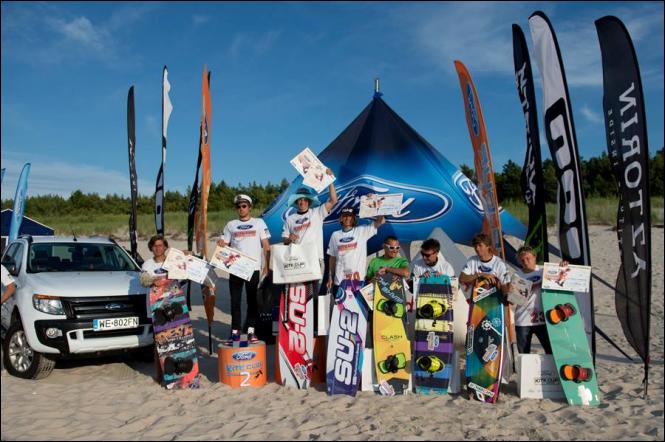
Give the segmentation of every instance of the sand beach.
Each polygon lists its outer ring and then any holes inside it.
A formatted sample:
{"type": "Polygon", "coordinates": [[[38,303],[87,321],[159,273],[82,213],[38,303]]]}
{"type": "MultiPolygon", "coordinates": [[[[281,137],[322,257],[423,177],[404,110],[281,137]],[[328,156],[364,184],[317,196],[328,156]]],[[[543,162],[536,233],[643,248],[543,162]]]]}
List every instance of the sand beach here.
{"type": "MultiPolygon", "coordinates": [[[[652,229],[653,250],[651,355],[652,359],[648,399],[643,398],[641,361],[626,342],[614,310],[614,292],[599,283],[594,283],[597,325],[636,360],[631,363],[599,336],[597,343],[597,372],[602,404],[596,408],[572,407],[563,402],[551,400],[520,399],[517,394],[515,375],[503,389],[498,404],[491,405],[470,401],[463,394],[432,397],[411,394],[401,397],[383,397],[361,391],[356,398],[326,395],[324,384],[305,391],[282,387],[274,382],[274,348],[268,348],[268,385],[259,389],[232,389],[218,382],[217,355],[208,356],[207,325],[199,291],[194,292],[192,317],[201,361],[201,389],[185,391],[166,391],[153,380],[154,364],[119,357],[59,362],[50,377],[37,381],[20,380],[3,371],[1,378],[1,439],[6,440],[189,440],[231,439],[252,440],[292,439],[307,440],[471,440],[664,440],[663,403],[663,253],[663,227],[652,229]]],[[[615,231],[609,226],[591,226],[590,237],[594,273],[613,283],[620,263],[615,231]]],[[[229,334],[230,306],[227,282],[222,279],[218,286],[213,334],[215,347],[229,334]]],[[[150,256],[143,240],[140,251],[144,257],[150,256]]],[[[170,246],[183,247],[184,241],[173,239],[170,246]]],[[[462,249],[468,256],[473,251],[467,247],[462,249]]]]}

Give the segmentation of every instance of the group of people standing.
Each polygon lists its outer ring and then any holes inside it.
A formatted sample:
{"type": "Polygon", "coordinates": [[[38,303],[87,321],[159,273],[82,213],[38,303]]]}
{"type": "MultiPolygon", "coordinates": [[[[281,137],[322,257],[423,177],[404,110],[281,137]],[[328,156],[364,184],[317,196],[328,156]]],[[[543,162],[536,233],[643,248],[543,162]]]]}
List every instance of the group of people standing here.
{"type": "MultiPolygon", "coordinates": [[[[510,290],[510,276],[504,261],[493,253],[490,236],[482,233],[475,235],[472,242],[476,255],[470,257],[459,275],[455,273],[437,239],[427,239],[422,243],[419,255],[410,263],[400,253],[400,239],[390,235],[383,239],[383,253],[367,262],[367,242],[379,232],[386,219],[380,215],[370,223],[359,225],[355,207],[343,207],[340,213],[340,228],[331,235],[326,252],[328,259],[329,274],[325,285],[334,293],[343,280],[350,278],[369,283],[386,273],[392,273],[406,279],[440,275],[459,276],[459,282],[466,287],[472,287],[479,278],[486,278],[506,295],[510,290]]],[[[249,282],[230,274],[229,283],[232,317],[230,341],[239,340],[243,328],[241,322],[242,291],[244,287],[247,294],[246,330],[250,342],[257,340],[255,329],[258,317],[257,296],[259,283],[269,273],[270,251],[270,233],[264,221],[251,215],[252,199],[249,195],[241,194],[233,198],[238,217],[226,224],[217,244],[234,248],[254,258],[257,262],[255,270],[249,282]]],[[[316,249],[322,276],[325,265],[323,223],[338,200],[334,184],[329,184],[329,200],[322,203],[315,192],[307,187],[300,188],[288,199],[288,205],[296,210],[285,219],[282,233],[283,244],[307,244],[316,249]]],[[[515,326],[519,353],[529,353],[533,335],[537,336],[546,353],[551,353],[541,299],[542,268],[536,264],[536,252],[526,245],[517,251],[521,268],[519,276],[532,282],[532,288],[526,304],[517,308],[515,314],[515,326]]],[[[154,256],[143,264],[142,282],[148,286],[161,271],[168,242],[161,236],[154,236],[148,245],[154,256]]],[[[214,284],[209,279],[205,285],[214,293],[214,284]]],[[[470,289],[466,298],[470,303],[470,289]]]]}

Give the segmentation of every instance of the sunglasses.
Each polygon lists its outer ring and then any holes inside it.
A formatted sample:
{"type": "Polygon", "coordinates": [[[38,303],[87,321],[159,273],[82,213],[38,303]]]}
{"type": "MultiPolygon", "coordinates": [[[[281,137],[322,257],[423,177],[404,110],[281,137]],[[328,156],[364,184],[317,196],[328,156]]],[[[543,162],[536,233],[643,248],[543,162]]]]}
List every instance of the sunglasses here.
{"type": "Polygon", "coordinates": [[[400,250],[400,246],[399,245],[395,246],[392,246],[384,244],[384,248],[385,247],[390,250],[400,250]]]}
{"type": "Polygon", "coordinates": [[[237,209],[243,208],[241,209],[249,208],[250,206],[246,204],[239,204],[235,206],[237,209]]]}
{"type": "Polygon", "coordinates": [[[436,252],[426,253],[421,251],[421,254],[422,256],[427,258],[436,254],[438,253],[436,252]]]}

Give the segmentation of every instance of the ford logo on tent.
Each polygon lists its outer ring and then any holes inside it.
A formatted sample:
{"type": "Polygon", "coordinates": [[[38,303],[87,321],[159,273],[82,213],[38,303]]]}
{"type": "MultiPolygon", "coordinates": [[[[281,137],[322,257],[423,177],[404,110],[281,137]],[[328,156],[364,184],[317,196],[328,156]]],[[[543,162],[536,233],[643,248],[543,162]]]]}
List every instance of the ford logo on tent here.
{"type": "MultiPolygon", "coordinates": [[[[337,188],[338,202],[325,220],[326,224],[339,221],[341,208],[348,207],[360,208],[360,197],[371,193],[378,194],[391,194],[400,193],[404,195],[400,214],[385,217],[393,224],[399,224],[428,221],[444,215],[451,207],[451,198],[439,190],[391,181],[371,175],[362,175],[345,184],[341,185],[337,188]]],[[[321,199],[326,200],[325,194],[321,199]]]]}
{"type": "Polygon", "coordinates": [[[256,355],[256,353],[251,351],[241,351],[243,352],[239,352],[232,354],[232,358],[239,361],[247,361],[253,359],[256,355]]]}

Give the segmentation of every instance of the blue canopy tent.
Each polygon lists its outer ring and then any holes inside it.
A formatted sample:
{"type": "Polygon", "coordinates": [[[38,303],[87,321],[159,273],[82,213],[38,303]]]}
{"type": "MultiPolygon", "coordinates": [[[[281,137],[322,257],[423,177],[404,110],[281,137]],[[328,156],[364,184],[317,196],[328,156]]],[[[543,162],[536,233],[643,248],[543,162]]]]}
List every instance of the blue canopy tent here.
{"type": "MultiPolygon", "coordinates": [[[[19,231],[19,235],[28,234],[38,236],[53,236],[55,230],[24,215],[19,231]]],[[[1,249],[3,252],[7,243],[7,239],[10,229],[13,210],[11,209],[4,209],[1,213],[1,232],[2,242],[1,249]]]]}
{"type": "MultiPolygon", "coordinates": [[[[382,194],[404,193],[402,215],[386,217],[387,223],[368,244],[368,254],[380,250],[384,237],[394,235],[402,242],[425,239],[438,226],[455,242],[470,245],[473,235],[482,230],[483,211],[476,185],[394,112],[377,93],[372,100],[360,114],[318,157],[337,177],[335,184],[339,200],[324,222],[324,245],[326,249],[331,233],[340,229],[339,218],[341,208],[348,206],[359,207],[361,196],[369,193],[382,194]]],[[[263,217],[275,242],[280,241],[284,218],[296,209],[287,207],[288,197],[302,186],[302,177],[298,176],[264,213],[263,217]]],[[[521,238],[526,236],[526,227],[509,213],[502,209],[501,218],[503,232],[521,238]]],[[[329,193],[326,189],[318,198],[326,202],[329,193]]],[[[469,156],[473,150],[468,146],[469,156]]]]}

